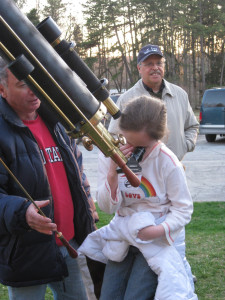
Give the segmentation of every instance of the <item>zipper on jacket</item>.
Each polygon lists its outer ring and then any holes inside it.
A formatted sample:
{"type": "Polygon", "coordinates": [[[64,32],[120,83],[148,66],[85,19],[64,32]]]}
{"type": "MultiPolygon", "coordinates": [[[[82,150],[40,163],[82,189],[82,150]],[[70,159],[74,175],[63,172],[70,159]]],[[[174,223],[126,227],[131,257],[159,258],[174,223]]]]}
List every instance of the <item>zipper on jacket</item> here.
{"type": "Polygon", "coordinates": [[[64,294],[66,292],[65,279],[64,275],[62,279],[63,288],[64,294]]]}
{"type": "MultiPolygon", "coordinates": [[[[61,132],[61,128],[59,128],[56,126],[54,130],[55,136],[57,137],[57,141],[62,148],[65,149],[66,153],[68,154],[68,158],[71,162],[71,165],[73,165],[75,172],[75,173],[77,177],[80,182],[80,184],[78,184],[78,187],[81,192],[83,195],[87,200],[87,202],[85,201],[84,200],[87,215],[89,219],[90,223],[90,228],[88,228],[92,231],[95,230],[95,229],[92,223],[94,223],[91,221],[94,221],[92,216],[89,211],[88,206],[89,205],[88,200],[89,202],[88,197],[83,187],[82,182],[82,178],[80,172],[79,165],[77,169],[75,162],[74,164],[74,158],[72,157],[70,152],[71,150],[72,151],[70,147],[66,144],[66,148],[64,144],[64,143],[61,142],[61,136],[64,140],[63,134],[61,132]],[[67,146],[70,150],[70,151],[68,151],[67,146]]],[[[77,145],[76,146],[77,148],[77,145]]]]}

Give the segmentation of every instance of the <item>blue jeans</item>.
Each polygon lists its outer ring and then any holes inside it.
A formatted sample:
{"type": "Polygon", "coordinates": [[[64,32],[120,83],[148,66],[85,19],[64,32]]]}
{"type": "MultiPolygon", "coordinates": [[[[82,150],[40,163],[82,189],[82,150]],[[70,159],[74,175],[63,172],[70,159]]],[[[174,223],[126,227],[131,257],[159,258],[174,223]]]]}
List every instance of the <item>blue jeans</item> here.
{"type": "MultiPolygon", "coordinates": [[[[68,268],[69,276],[64,278],[64,280],[50,283],[48,285],[53,292],[54,300],[87,300],[86,292],[77,260],[70,257],[65,247],[63,245],[60,250],[64,258],[68,268]]],[[[9,299],[12,300],[45,300],[45,296],[47,284],[34,286],[26,287],[8,287],[9,299]]],[[[74,248],[78,248],[77,247],[75,240],[71,240],[70,243],[74,248]]]]}
{"type": "Polygon", "coordinates": [[[111,299],[116,300],[148,300],[153,299],[156,290],[157,284],[157,277],[155,273],[151,270],[142,254],[136,247],[130,246],[129,252],[125,259],[121,262],[117,262],[109,261],[106,266],[102,287],[100,300],[107,300],[111,299]]]}

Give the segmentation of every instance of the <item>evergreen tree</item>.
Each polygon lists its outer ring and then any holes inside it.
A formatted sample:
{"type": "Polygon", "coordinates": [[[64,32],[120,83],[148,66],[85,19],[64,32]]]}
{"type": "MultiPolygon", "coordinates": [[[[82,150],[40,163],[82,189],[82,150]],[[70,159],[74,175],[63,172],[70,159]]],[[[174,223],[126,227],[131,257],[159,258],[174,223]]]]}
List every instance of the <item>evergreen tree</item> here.
{"type": "Polygon", "coordinates": [[[35,9],[31,9],[30,12],[27,13],[27,16],[30,21],[36,26],[40,23],[40,17],[39,17],[37,9],[33,8],[35,9]]]}
{"type": "Polygon", "coordinates": [[[27,0],[14,0],[14,1],[17,5],[19,8],[24,8],[22,7],[26,4],[27,0]]]}
{"type": "Polygon", "coordinates": [[[54,21],[56,22],[59,27],[63,26],[64,22],[65,22],[65,18],[66,4],[63,3],[63,0],[47,0],[47,5],[43,7],[42,14],[46,17],[51,16],[54,21]]]}

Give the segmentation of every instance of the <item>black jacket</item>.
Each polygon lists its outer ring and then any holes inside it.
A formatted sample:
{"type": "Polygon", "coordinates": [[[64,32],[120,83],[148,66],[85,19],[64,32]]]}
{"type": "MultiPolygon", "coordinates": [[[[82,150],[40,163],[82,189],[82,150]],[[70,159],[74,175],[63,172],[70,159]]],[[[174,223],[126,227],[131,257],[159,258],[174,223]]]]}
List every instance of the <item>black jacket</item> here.
{"type": "MultiPolygon", "coordinates": [[[[19,287],[46,283],[63,279],[63,277],[68,275],[66,265],[56,244],[54,235],[49,236],[30,229],[26,222],[25,217],[26,210],[30,203],[19,186],[10,176],[0,163],[0,282],[6,285],[19,287]]],[[[51,192],[39,149],[37,143],[28,127],[26,127],[7,103],[4,99],[0,98],[0,156],[34,200],[38,200],[49,199],[51,192]]],[[[69,138],[61,124],[57,123],[47,115],[46,117],[40,109],[40,114],[44,120],[57,144],[64,162],[74,206],[74,216],[75,238],[80,245],[87,235],[95,229],[94,221],[88,199],[90,197],[88,181],[82,171],[82,157],[73,140],[69,138]]],[[[53,219],[53,206],[51,202],[49,206],[43,209],[44,213],[53,219]]]]}

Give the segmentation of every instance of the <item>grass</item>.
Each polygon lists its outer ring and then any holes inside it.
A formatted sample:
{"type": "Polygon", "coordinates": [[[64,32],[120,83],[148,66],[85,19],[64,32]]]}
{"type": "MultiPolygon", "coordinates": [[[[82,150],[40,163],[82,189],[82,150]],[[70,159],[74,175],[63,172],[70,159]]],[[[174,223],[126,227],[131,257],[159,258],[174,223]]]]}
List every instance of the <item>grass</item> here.
{"type": "Polygon", "coordinates": [[[225,300],[225,202],[208,202],[204,203],[194,203],[194,212],[191,223],[186,228],[187,257],[192,268],[192,272],[196,275],[197,279],[196,288],[196,292],[200,300],[207,300],[211,299],[216,300],[225,300]]]}
{"type": "MultiPolygon", "coordinates": [[[[225,300],[225,222],[225,202],[206,202],[204,203],[194,203],[194,211],[191,223],[186,228],[186,250],[187,258],[192,268],[193,274],[197,277],[196,290],[199,300],[225,300]]],[[[100,218],[100,222],[98,223],[98,227],[104,226],[106,224],[111,220],[112,216],[101,212],[97,206],[100,218]]],[[[0,284],[0,300],[8,300],[7,288],[0,284]]],[[[46,300],[52,300],[53,298],[51,291],[48,288],[46,295],[46,300]]]]}

